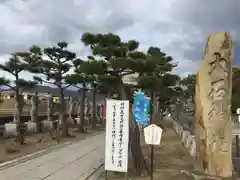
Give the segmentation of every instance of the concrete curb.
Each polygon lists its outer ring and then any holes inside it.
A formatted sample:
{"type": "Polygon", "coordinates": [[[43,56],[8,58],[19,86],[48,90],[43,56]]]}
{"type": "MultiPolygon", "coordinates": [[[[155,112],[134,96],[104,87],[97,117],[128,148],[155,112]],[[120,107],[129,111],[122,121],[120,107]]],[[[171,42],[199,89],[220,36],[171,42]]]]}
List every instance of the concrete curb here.
{"type": "Polygon", "coordinates": [[[89,176],[84,179],[86,180],[97,180],[101,175],[104,171],[104,163],[101,164],[101,165],[94,169],[92,173],[89,175],[87,175],[89,176]]]}
{"type": "Polygon", "coordinates": [[[73,143],[74,142],[69,141],[67,142],[66,142],[62,144],[50,147],[46,149],[42,150],[29,154],[22,156],[12,160],[1,163],[0,164],[0,170],[2,170],[8,168],[17,164],[23,163],[27,161],[38,157],[51,152],[56,149],[61,148],[62,148],[73,143]]]}
{"type": "MultiPolygon", "coordinates": [[[[7,168],[11,167],[18,164],[23,163],[29,160],[34,159],[38,157],[51,152],[57,149],[66,147],[67,146],[73,144],[78,141],[80,140],[75,139],[77,140],[69,141],[68,141],[64,143],[50,147],[46,149],[40,150],[36,152],[25,155],[12,160],[1,163],[0,164],[0,171],[7,168]]],[[[94,136],[98,135],[100,132],[95,135],[94,136]]],[[[83,140],[85,139],[80,139],[83,140]]]]}

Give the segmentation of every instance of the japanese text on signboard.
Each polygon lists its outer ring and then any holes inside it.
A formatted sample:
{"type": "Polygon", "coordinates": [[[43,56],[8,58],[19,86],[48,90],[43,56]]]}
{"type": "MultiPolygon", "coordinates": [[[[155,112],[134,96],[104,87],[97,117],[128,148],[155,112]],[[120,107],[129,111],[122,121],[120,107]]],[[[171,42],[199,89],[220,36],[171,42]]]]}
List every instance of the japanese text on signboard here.
{"type": "Polygon", "coordinates": [[[107,101],[106,120],[107,124],[106,125],[106,132],[105,163],[105,170],[124,172],[128,171],[127,170],[128,156],[128,146],[129,124],[129,102],[127,101],[109,100],[107,101]]]}

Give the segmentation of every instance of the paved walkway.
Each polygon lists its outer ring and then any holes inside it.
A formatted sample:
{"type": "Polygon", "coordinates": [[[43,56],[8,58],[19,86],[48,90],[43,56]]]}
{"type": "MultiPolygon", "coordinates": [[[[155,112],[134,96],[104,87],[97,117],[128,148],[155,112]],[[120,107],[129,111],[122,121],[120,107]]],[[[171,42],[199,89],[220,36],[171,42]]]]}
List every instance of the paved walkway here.
{"type": "Polygon", "coordinates": [[[70,145],[57,150],[51,152],[44,155],[28,161],[16,165],[2,170],[0,170],[0,179],[7,180],[83,180],[87,178],[92,172],[104,162],[104,150],[105,146],[104,143],[105,137],[105,133],[101,133],[101,134],[85,139],[70,145]]]}

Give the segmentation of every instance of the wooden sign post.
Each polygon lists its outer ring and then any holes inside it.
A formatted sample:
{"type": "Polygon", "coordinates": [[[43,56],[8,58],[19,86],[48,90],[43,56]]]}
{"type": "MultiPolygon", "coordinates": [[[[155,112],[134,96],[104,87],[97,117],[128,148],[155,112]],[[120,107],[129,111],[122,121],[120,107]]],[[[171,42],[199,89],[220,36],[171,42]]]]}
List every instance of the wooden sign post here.
{"type": "Polygon", "coordinates": [[[149,144],[151,148],[151,152],[150,156],[151,162],[151,180],[153,180],[153,175],[154,159],[154,146],[159,145],[160,145],[162,135],[162,131],[163,131],[160,127],[154,124],[152,124],[144,128],[144,135],[146,144],[149,144]]]}
{"type": "MultiPolygon", "coordinates": [[[[239,157],[239,135],[237,135],[235,136],[236,144],[236,156],[239,157]]],[[[238,116],[237,124],[239,124],[240,122],[240,108],[237,108],[236,112],[238,116]]]]}

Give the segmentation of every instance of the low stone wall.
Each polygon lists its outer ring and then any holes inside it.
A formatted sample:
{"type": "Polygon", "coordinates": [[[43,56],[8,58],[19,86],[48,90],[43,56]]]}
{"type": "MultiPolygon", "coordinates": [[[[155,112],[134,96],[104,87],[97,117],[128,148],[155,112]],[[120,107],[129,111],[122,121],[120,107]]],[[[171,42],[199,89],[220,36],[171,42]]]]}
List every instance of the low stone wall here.
{"type": "MultiPolygon", "coordinates": [[[[5,124],[0,126],[0,137],[6,138],[13,137],[17,135],[17,124],[15,123],[7,123],[5,124]]],[[[38,128],[36,123],[34,122],[29,121],[24,123],[21,128],[24,133],[29,134],[35,133],[38,132],[38,128]]],[[[40,132],[47,132],[56,129],[57,125],[57,121],[41,121],[40,124],[40,132]]]]}
{"type": "Polygon", "coordinates": [[[181,140],[184,146],[185,147],[187,148],[190,155],[194,157],[196,156],[196,142],[195,135],[192,134],[189,130],[185,130],[184,127],[175,121],[173,119],[173,128],[176,132],[181,138],[181,140]]]}
{"type": "MultiPolygon", "coordinates": [[[[41,121],[39,127],[38,127],[36,122],[29,121],[24,123],[21,128],[24,133],[27,134],[31,134],[39,132],[49,132],[53,130],[57,129],[58,120],[51,121],[45,120],[43,121],[41,121]],[[41,129],[38,129],[39,128],[41,129]]],[[[5,123],[4,125],[0,125],[0,137],[4,138],[15,137],[17,134],[17,124],[13,122],[9,123],[5,123]]],[[[69,128],[70,127],[76,127],[76,125],[80,123],[80,118],[79,117],[72,119],[68,119],[69,128]]],[[[90,120],[90,118],[89,117],[85,117],[86,124],[88,124],[90,120]]],[[[97,120],[99,121],[100,118],[104,118],[102,117],[96,116],[97,120]]],[[[60,120],[59,123],[60,124],[61,124],[60,120]]]]}

